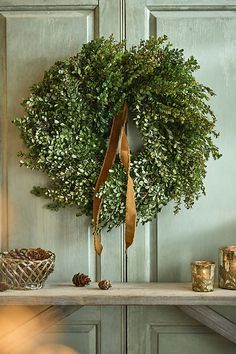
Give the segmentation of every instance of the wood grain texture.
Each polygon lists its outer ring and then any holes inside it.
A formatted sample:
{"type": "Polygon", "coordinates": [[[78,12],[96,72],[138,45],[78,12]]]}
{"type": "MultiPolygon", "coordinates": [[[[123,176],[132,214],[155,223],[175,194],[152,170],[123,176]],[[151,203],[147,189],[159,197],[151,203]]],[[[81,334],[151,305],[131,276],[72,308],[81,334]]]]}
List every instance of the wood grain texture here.
{"type": "Polygon", "coordinates": [[[210,293],[199,293],[191,291],[191,284],[187,283],[118,283],[114,284],[112,288],[107,291],[100,290],[94,282],[91,286],[83,288],[77,288],[69,284],[61,284],[49,285],[43,289],[35,291],[18,291],[10,290],[0,294],[0,305],[87,305],[91,306],[96,305],[173,305],[229,305],[236,306],[236,297],[234,292],[221,289],[215,289],[215,291],[210,293]]]}
{"type": "Polygon", "coordinates": [[[236,324],[233,323],[212,309],[206,306],[180,306],[179,308],[187,314],[196,320],[202,323],[235,344],[236,344],[236,324]]]}

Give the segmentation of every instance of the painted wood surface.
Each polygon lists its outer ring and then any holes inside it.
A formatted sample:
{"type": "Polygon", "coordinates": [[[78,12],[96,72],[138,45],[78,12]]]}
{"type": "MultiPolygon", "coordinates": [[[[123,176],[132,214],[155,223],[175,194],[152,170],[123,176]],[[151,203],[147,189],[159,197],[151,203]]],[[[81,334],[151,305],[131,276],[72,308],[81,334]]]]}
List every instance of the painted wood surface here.
{"type": "MultiPolygon", "coordinates": [[[[123,348],[122,327],[119,325],[122,314],[122,307],[113,307],[109,306],[105,308],[95,307],[83,307],[78,310],[78,306],[52,306],[48,307],[42,306],[12,306],[0,306],[0,319],[1,331],[0,350],[1,354],[5,353],[14,354],[30,354],[37,351],[45,353],[44,346],[50,345],[51,351],[47,348],[47,352],[52,352],[51,346],[58,345],[67,346],[74,349],[77,353],[90,354],[111,354],[110,349],[114,347],[114,352],[125,353],[125,349],[123,348]],[[111,327],[116,323],[116,328],[117,334],[110,335],[111,327]],[[71,311],[71,316],[67,316],[71,311]]],[[[54,347],[53,352],[59,353],[59,349],[54,347]]]]}
{"type": "MultiPolygon", "coordinates": [[[[159,214],[156,222],[155,243],[154,248],[149,248],[149,254],[156,254],[156,263],[154,268],[150,267],[151,256],[147,258],[149,242],[146,232],[140,232],[137,236],[138,241],[134,246],[129,254],[127,268],[130,281],[150,281],[150,276],[161,282],[189,281],[191,276],[190,262],[194,260],[211,259],[217,263],[218,248],[225,245],[235,244],[236,218],[235,206],[236,192],[234,185],[236,177],[236,169],[234,163],[234,157],[236,150],[235,137],[236,125],[234,120],[236,83],[235,76],[236,38],[235,34],[236,22],[235,1],[175,0],[127,0],[127,42],[129,46],[138,43],[141,38],[147,38],[151,35],[158,36],[166,34],[174,45],[185,50],[186,56],[193,55],[198,59],[202,69],[197,74],[197,79],[213,88],[217,95],[211,102],[213,108],[218,119],[217,128],[221,134],[217,142],[224,156],[217,162],[212,161],[208,162],[208,171],[206,179],[206,189],[207,195],[202,197],[191,210],[182,210],[177,216],[173,216],[173,207],[171,203],[159,214]],[[147,267],[153,271],[151,275],[144,271],[147,267]]],[[[171,308],[144,308],[130,307],[128,311],[128,352],[132,354],[151,353],[167,354],[198,353],[217,354],[226,352],[235,353],[235,345],[228,342],[211,333],[202,326],[198,327],[192,327],[192,322],[185,325],[185,315],[171,308]]],[[[235,321],[236,312],[234,308],[216,308],[230,320],[235,321]]]]}
{"type": "Polygon", "coordinates": [[[89,218],[83,217],[79,219],[75,217],[75,210],[68,210],[52,213],[45,208],[45,201],[34,197],[29,193],[33,185],[43,184],[47,178],[39,173],[35,173],[19,167],[17,152],[22,148],[18,132],[11,122],[17,116],[23,114],[20,103],[29,93],[29,87],[34,83],[42,79],[44,71],[50,67],[55,61],[76,53],[84,42],[91,40],[94,36],[94,29],[96,25],[96,15],[93,9],[73,12],[11,12],[3,13],[6,29],[6,79],[7,101],[6,114],[7,126],[5,130],[7,135],[4,148],[6,156],[5,168],[7,168],[5,185],[6,191],[3,191],[7,197],[7,210],[4,243],[7,248],[22,247],[33,247],[39,245],[54,251],[60,261],[53,277],[58,280],[62,278],[67,279],[72,276],[73,270],[81,269],[85,272],[89,272],[91,276],[95,276],[95,258],[91,236],[89,238],[90,226],[89,218]],[[77,257],[85,253],[92,257],[77,257]]]}
{"type": "Polygon", "coordinates": [[[3,16],[0,16],[0,79],[0,114],[1,118],[0,123],[0,199],[0,246],[2,250],[6,247],[7,221],[7,211],[8,207],[7,196],[7,140],[7,121],[6,114],[7,112],[6,107],[7,103],[6,86],[6,50],[5,52],[6,44],[6,22],[3,16]]]}
{"type": "Polygon", "coordinates": [[[63,0],[11,0],[1,0],[0,2],[0,6],[7,8],[10,7],[14,10],[16,10],[20,7],[26,7],[28,8],[33,7],[40,6],[44,8],[48,6],[62,6],[68,10],[69,10],[71,6],[81,6],[79,7],[85,6],[89,6],[93,5],[97,6],[99,1],[95,0],[78,0],[80,1],[74,0],[67,0],[66,2],[63,0]]]}
{"type": "Polygon", "coordinates": [[[233,323],[216,312],[212,309],[206,306],[180,306],[180,309],[193,318],[207,326],[207,327],[212,329],[233,343],[236,344],[236,324],[233,323]]]}
{"type": "Polygon", "coordinates": [[[1,347],[1,354],[14,353],[18,353],[19,349],[21,351],[27,345],[31,345],[27,342],[31,341],[35,341],[34,337],[53,325],[69,316],[76,311],[79,310],[80,306],[50,306],[35,315],[34,316],[32,312],[32,318],[30,319],[28,318],[24,323],[20,324],[17,328],[1,338],[0,349],[1,347]],[[22,335],[27,333],[31,336],[22,335]]]}
{"type": "Polygon", "coordinates": [[[201,353],[206,354],[224,354],[226,353],[235,354],[235,345],[201,324],[184,313],[178,308],[167,306],[148,306],[144,307],[138,306],[130,306],[128,309],[128,318],[130,338],[128,345],[128,353],[143,354],[185,354],[197,354],[201,353]]]}
{"type": "MultiPolygon", "coordinates": [[[[234,119],[235,103],[234,95],[235,87],[235,0],[229,0],[125,0],[67,0],[0,0],[0,162],[1,166],[0,181],[1,206],[0,249],[40,246],[54,250],[57,255],[57,266],[51,280],[59,282],[68,282],[75,272],[82,271],[89,274],[92,279],[109,278],[113,281],[147,282],[154,281],[190,281],[190,261],[202,258],[217,260],[217,247],[235,243],[235,185],[236,169],[233,164],[236,148],[234,134],[236,128],[234,119]],[[89,218],[76,218],[74,209],[66,209],[56,213],[45,210],[43,201],[29,194],[31,186],[45,182],[45,176],[18,167],[17,151],[22,147],[17,130],[11,123],[15,116],[21,115],[20,101],[29,94],[29,86],[41,79],[44,71],[57,60],[62,59],[77,52],[83,43],[99,35],[107,36],[113,32],[116,39],[122,39],[126,36],[128,46],[139,42],[140,38],[166,33],[177,47],[185,48],[187,55],[193,54],[199,59],[201,66],[198,78],[213,88],[218,95],[212,101],[218,120],[217,128],[222,133],[218,142],[224,157],[219,161],[209,163],[206,185],[207,196],[201,198],[193,209],[188,211],[183,210],[178,216],[173,216],[171,205],[166,207],[156,220],[138,228],[135,243],[125,257],[122,228],[103,234],[104,251],[101,258],[95,256],[89,218]]],[[[178,310],[154,307],[150,310],[136,307],[129,308],[107,307],[82,308],[79,318],[76,313],[48,333],[48,341],[52,339],[55,333],[65,333],[64,342],[73,344],[74,349],[83,354],[112,354],[125,353],[127,340],[129,354],[150,353],[183,354],[182,348],[191,353],[200,348],[202,353],[232,353],[236,350],[200,325],[190,320],[178,310]]],[[[231,318],[236,318],[235,311],[226,307],[216,309],[231,318]]]]}
{"type": "MultiPolygon", "coordinates": [[[[102,258],[96,257],[93,247],[93,241],[91,231],[91,220],[86,217],[77,218],[73,209],[62,210],[57,213],[51,212],[45,208],[45,201],[38,199],[29,193],[33,185],[43,184],[46,180],[46,176],[19,167],[17,153],[22,147],[17,129],[13,126],[12,121],[15,117],[23,114],[20,103],[29,93],[29,87],[33,84],[42,79],[44,73],[56,60],[61,60],[78,52],[83,44],[98,36],[113,34],[119,41],[124,35],[123,6],[120,0],[99,1],[94,0],[60,1],[49,0],[37,1],[0,1],[0,139],[1,149],[0,162],[1,166],[0,181],[1,208],[0,245],[2,250],[18,247],[41,247],[50,249],[57,254],[56,268],[51,279],[55,281],[63,281],[70,282],[73,275],[78,272],[83,272],[90,275],[93,280],[108,277],[115,281],[123,281],[125,276],[125,256],[123,246],[122,227],[110,235],[104,232],[103,243],[106,250],[102,258]],[[111,257],[111,245],[115,248],[111,257]]],[[[120,307],[111,307],[101,308],[84,308],[78,319],[77,314],[70,316],[64,330],[64,341],[71,344],[78,352],[85,354],[97,353],[110,354],[110,347],[114,344],[114,354],[125,353],[126,332],[125,325],[126,311],[120,307]]],[[[62,331],[62,325],[51,329],[48,335],[49,340],[54,337],[53,331],[62,331]]]]}
{"type": "Polygon", "coordinates": [[[177,47],[184,47],[187,57],[192,54],[198,58],[201,68],[197,75],[197,79],[213,88],[217,95],[211,100],[213,109],[218,119],[217,128],[220,132],[220,137],[217,142],[223,155],[219,162],[209,161],[207,176],[205,182],[207,196],[201,198],[191,210],[183,210],[175,217],[172,212],[171,205],[164,209],[159,218],[159,249],[158,260],[159,280],[172,281],[177,279],[181,282],[190,278],[189,265],[192,260],[203,259],[210,259],[217,262],[218,248],[225,245],[235,244],[235,219],[234,202],[236,198],[236,189],[232,187],[236,176],[236,169],[233,162],[236,149],[234,134],[236,127],[234,113],[236,106],[234,95],[236,88],[236,77],[234,67],[234,59],[236,55],[236,39],[235,35],[236,21],[236,12],[228,11],[215,11],[213,6],[212,11],[191,11],[167,12],[152,11],[152,15],[156,20],[156,32],[161,35],[169,30],[169,37],[177,47]],[[180,262],[179,257],[180,251],[184,256],[180,262]],[[168,267],[166,263],[167,256],[169,258],[168,267]],[[186,37],[185,33],[191,34],[186,37]],[[171,268],[175,270],[170,273],[171,268]]]}
{"type": "MultiPolygon", "coordinates": [[[[140,1],[136,7],[135,0],[129,0],[127,8],[127,15],[131,20],[131,26],[127,28],[127,40],[129,44],[138,42],[140,38],[146,38],[150,35],[160,35],[167,34],[170,40],[176,47],[185,49],[186,57],[193,55],[198,59],[201,69],[197,74],[197,79],[213,88],[217,95],[210,101],[218,119],[217,129],[220,133],[220,137],[217,141],[223,156],[218,162],[209,161],[207,176],[205,182],[207,195],[200,198],[191,210],[187,210],[183,208],[177,216],[173,215],[173,206],[171,202],[158,216],[156,229],[157,261],[157,280],[162,281],[185,281],[190,280],[190,262],[199,259],[211,259],[217,262],[218,247],[235,243],[235,231],[236,227],[234,205],[236,198],[236,190],[233,186],[236,175],[236,170],[233,162],[236,149],[234,134],[236,127],[234,118],[235,104],[234,94],[235,90],[235,68],[234,59],[236,55],[235,37],[236,19],[232,1],[213,1],[209,3],[200,0],[197,4],[203,8],[195,10],[196,1],[147,1],[140,1]],[[204,4],[208,6],[208,10],[204,8],[204,4]]],[[[134,273],[136,259],[140,259],[139,267],[141,271],[147,267],[147,258],[143,259],[142,248],[137,245],[130,253],[128,268],[134,273]]],[[[139,238],[145,238],[146,234],[143,230],[139,238]]],[[[136,280],[140,279],[139,272],[136,271],[136,280]]],[[[147,247],[143,243],[143,250],[145,255],[147,247]]],[[[131,281],[135,281],[134,275],[131,281]]]]}
{"type": "Polygon", "coordinates": [[[224,306],[229,305],[236,306],[236,297],[234,292],[216,288],[213,292],[205,293],[196,292],[192,291],[190,283],[116,283],[107,291],[100,290],[96,282],[87,287],[79,288],[69,284],[55,284],[47,285],[46,288],[35,291],[18,291],[10,290],[0,294],[0,305],[69,305],[93,306],[133,305],[198,305],[219,305],[224,306]]]}

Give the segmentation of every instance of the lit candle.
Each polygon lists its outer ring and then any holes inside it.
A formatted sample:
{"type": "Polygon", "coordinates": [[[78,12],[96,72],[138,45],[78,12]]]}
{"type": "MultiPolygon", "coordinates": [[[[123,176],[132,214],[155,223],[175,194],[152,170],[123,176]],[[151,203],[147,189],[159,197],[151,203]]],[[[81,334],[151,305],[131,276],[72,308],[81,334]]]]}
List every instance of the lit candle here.
{"type": "Polygon", "coordinates": [[[196,261],[191,263],[192,269],[192,289],[193,291],[202,292],[208,292],[213,291],[214,283],[214,277],[215,263],[211,261],[208,261],[205,260],[201,261],[196,261]]]}
{"type": "Polygon", "coordinates": [[[219,249],[219,286],[220,288],[231,289],[236,289],[236,246],[227,246],[229,247],[224,247],[219,249]]]}

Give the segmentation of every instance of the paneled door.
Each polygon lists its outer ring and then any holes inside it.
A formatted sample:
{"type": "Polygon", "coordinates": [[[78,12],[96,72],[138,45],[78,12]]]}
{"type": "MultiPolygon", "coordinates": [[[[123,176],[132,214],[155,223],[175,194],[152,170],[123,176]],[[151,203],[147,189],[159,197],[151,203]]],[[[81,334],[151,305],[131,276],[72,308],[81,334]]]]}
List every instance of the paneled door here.
{"type": "MultiPolygon", "coordinates": [[[[113,281],[190,281],[190,261],[206,258],[217,261],[217,248],[223,245],[235,244],[236,216],[235,206],[236,192],[234,185],[236,170],[234,165],[236,149],[234,113],[236,109],[236,101],[234,97],[236,82],[235,60],[236,54],[236,5],[234,0],[29,0],[0,0],[0,182],[1,205],[0,246],[2,250],[15,247],[44,247],[55,251],[57,258],[56,269],[50,280],[57,282],[68,282],[76,271],[89,274],[92,279],[109,278],[113,281]],[[22,148],[17,129],[11,122],[15,117],[23,114],[20,103],[29,93],[29,86],[43,78],[43,73],[57,60],[63,59],[78,52],[83,44],[98,36],[109,36],[112,32],[117,41],[126,37],[128,46],[138,43],[141,38],[166,34],[175,46],[185,49],[186,56],[193,55],[197,57],[202,68],[197,77],[212,88],[218,95],[211,101],[218,119],[217,128],[222,133],[218,141],[223,157],[217,162],[209,162],[206,184],[207,196],[201,198],[192,210],[182,210],[177,217],[173,215],[171,204],[166,207],[154,221],[138,228],[135,242],[125,256],[122,228],[103,234],[104,251],[101,257],[95,257],[89,219],[85,217],[75,218],[75,211],[66,209],[55,213],[44,208],[45,202],[30,194],[31,186],[44,183],[46,176],[19,167],[17,153],[22,148]]],[[[79,354],[189,354],[202,353],[211,354],[235,353],[235,346],[188,317],[177,308],[163,307],[97,307],[89,308],[85,307],[48,331],[42,340],[51,341],[58,337],[64,344],[74,348],[79,354]]],[[[236,313],[231,308],[225,309],[215,309],[236,321],[236,313]]],[[[129,135],[135,139],[135,128],[128,126],[129,135]]]]}
{"type": "MultiPolygon", "coordinates": [[[[223,155],[221,159],[215,162],[210,161],[208,165],[208,171],[205,183],[207,195],[202,197],[191,210],[182,210],[176,217],[173,213],[173,207],[171,203],[157,216],[157,221],[139,229],[135,243],[129,253],[127,271],[129,281],[167,281],[171,282],[190,281],[190,262],[199,259],[211,259],[217,262],[218,247],[235,244],[236,238],[236,211],[235,207],[236,193],[235,183],[236,175],[235,157],[236,149],[236,142],[235,138],[236,128],[235,112],[236,106],[235,96],[236,88],[236,5],[235,1],[219,0],[127,0],[127,27],[126,31],[128,45],[139,43],[140,38],[147,38],[151,35],[156,36],[167,35],[174,46],[184,49],[186,57],[193,55],[198,59],[201,69],[197,74],[197,79],[209,86],[216,92],[216,97],[210,101],[218,119],[217,129],[220,133],[220,138],[216,141],[223,155]]],[[[212,353],[219,354],[236,352],[235,345],[230,344],[220,337],[183,314],[177,309],[166,307],[147,308],[137,307],[129,307],[128,312],[128,354],[179,354],[212,353]]],[[[217,310],[235,320],[236,314],[235,310],[218,308],[217,310]]]]}
{"type": "MultiPolygon", "coordinates": [[[[93,281],[102,278],[109,278],[115,281],[124,281],[124,260],[122,230],[118,229],[106,237],[106,231],[103,238],[104,252],[101,258],[96,258],[94,251],[89,219],[85,217],[77,218],[75,210],[62,210],[57,213],[49,211],[44,206],[45,202],[29,193],[33,185],[42,184],[45,180],[46,176],[19,167],[17,152],[22,148],[17,129],[12,123],[13,118],[24,114],[20,104],[22,99],[28,97],[30,86],[43,78],[44,73],[55,61],[63,59],[78,52],[83,44],[98,36],[107,36],[112,33],[117,40],[121,40],[124,36],[123,11],[123,3],[119,0],[0,0],[0,103],[1,157],[0,187],[1,201],[0,246],[2,250],[18,247],[42,247],[52,250],[56,253],[56,268],[50,280],[57,282],[70,282],[73,275],[78,272],[89,274],[93,281]]],[[[57,327],[51,329],[47,334],[47,340],[51,341],[55,333],[59,332],[66,342],[81,354],[111,354],[111,346],[114,354],[120,354],[125,352],[125,311],[120,307],[114,308],[110,307],[104,308],[83,308],[57,327]]]]}

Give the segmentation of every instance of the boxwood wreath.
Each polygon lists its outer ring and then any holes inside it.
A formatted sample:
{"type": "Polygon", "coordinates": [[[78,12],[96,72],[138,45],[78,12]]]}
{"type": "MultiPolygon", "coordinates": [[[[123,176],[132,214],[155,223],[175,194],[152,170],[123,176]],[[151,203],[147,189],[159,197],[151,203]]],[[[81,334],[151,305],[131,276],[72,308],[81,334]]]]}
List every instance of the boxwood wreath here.
{"type": "MultiPolygon", "coordinates": [[[[178,212],[182,204],[187,208],[191,207],[201,194],[205,194],[204,181],[206,174],[206,163],[211,155],[215,160],[221,156],[213,140],[219,135],[215,130],[216,118],[208,103],[209,98],[215,94],[210,88],[196,81],[194,74],[199,67],[197,60],[192,57],[185,59],[183,50],[174,48],[164,36],[159,38],[151,38],[129,49],[125,49],[125,42],[117,42],[112,38],[100,38],[85,44],[77,55],[55,63],[45,74],[43,80],[31,88],[31,96],[22,102],[26,115],[15,120],[28,151],[18,153],[21,157],[20,164],[34,170],[39,170],[47,174],[49,178],[47,186],[33,186],[32,194],[51,200],[47,207],[54,210],[70,206],[76,206],[78,215],[91,215],[94,189],[104,158],[113,119],[122,109],[126,101],[129,109],[129,119],[133,119],[142,140],[141,151],[131,152],[130,173],[134,182],[137,221],[143,224],[149,221],[171,200],[175,201],[174,212],[178,212]]],[[[103,199],[100,215],[100,229],[107,226],[109,230],[125,222],[127,173],[117,156],[106,181],[97,194],[103,199]]]]}

